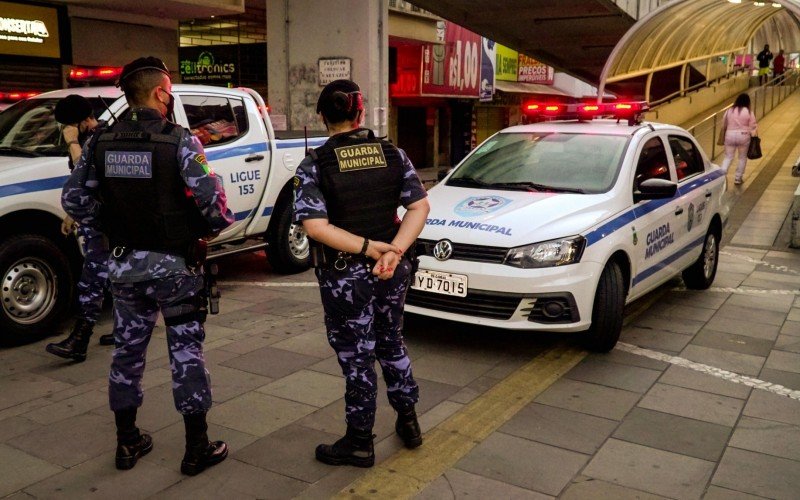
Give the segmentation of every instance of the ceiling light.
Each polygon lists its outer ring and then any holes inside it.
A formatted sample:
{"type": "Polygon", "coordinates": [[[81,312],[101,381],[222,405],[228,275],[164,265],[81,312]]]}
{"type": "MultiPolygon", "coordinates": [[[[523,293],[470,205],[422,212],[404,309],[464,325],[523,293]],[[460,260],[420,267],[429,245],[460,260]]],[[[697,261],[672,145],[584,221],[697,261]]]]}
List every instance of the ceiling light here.
{"type": "Polygon", "coordinates": [[[731,3],[738,4],[740,4],[742,0],[727,0],[731,3]]]}
{"type": "Polygon", "coordinates": [[[754,4],[754,6],[761,7],[765,6],[765,2],[757,1],[755,1],[754,4]]]}
{"type": "Polygon", "coordinates": [[[773,2],[772,5],[772,7],[776,8],[780,8],[783,6],[779,3],[773,2]]]}

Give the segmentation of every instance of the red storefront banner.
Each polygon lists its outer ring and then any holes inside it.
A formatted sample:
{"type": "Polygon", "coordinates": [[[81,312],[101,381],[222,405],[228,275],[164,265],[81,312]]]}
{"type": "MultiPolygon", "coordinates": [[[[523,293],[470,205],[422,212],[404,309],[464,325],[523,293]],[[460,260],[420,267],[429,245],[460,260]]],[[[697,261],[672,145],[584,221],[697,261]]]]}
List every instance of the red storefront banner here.
{"type": "Polygon", "coordinates": [[[422,50],[421,46],[400,46],[395,49],[397,55],[395,72],[396,80],[390,83],[390,96],[395,97],[417,97],[421,95],[421,80],[420,76],[421,72],[422,50]]]}
{"type": "Polygon", "coordinates": [[[554,68],[546,65],[532,58],[519,53],[518,66],[518,73],[517,82],[533,83],[549,85],[553,85],[554,75],[554,68]]]}
{"type": "Polygon", "coordinates": [[[438,96],[479,97],[481,62],[481,37],[474,33],[453,23],[447,22],[445,28],[445,45],[424,45],[422,55],[422,94],[428,96],[438,96]]]}

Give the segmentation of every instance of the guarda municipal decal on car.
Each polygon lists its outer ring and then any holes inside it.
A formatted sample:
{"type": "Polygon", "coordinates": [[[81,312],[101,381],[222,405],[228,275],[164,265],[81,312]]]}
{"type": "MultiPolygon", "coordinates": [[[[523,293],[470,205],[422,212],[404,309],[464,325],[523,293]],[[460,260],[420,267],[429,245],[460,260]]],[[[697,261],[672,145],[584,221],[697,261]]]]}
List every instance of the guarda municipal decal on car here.
{"type": "Polygon", "coordinates": [[[431,226],[442,226],[455,227],[506,235],[511,237],[512,233],[511,228],[483,223],[454,219],[450,220],[446,219],[430,218],[426,220],[426,225],[431,226]]]}
{"type": "Polygon", "coordinates": [[[454,212],[461,217],[472,217],[484,215],[494,212],[511,203],[512,199],[491,195],[493,196],[470,197],[462,201],[454,208],[454,212]]]}

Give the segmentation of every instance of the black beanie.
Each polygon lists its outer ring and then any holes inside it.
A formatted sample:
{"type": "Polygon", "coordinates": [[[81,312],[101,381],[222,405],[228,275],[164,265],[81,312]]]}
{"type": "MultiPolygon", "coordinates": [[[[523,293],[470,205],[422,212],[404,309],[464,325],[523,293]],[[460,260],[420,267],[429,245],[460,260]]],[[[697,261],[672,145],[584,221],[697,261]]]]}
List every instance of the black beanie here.
{"type": "Polygon", "coordinates": [[[55,106],[54,113],[56,121],[64,125],[72,125],[80,122],[93,115],[93,110],[91,104],[87,99],[80,95],[72,94],[60,100],[55,106]]]}

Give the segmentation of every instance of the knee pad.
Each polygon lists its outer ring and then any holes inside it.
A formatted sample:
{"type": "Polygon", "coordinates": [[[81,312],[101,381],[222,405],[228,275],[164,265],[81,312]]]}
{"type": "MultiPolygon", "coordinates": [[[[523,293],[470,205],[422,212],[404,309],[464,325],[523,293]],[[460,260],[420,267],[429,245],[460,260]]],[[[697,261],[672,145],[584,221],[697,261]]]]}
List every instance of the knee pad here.
{"type": "Polygon", "coordinates": [[[205,323],[207,315],[207,308],[205,299],[199,295],[195,295],[186,298],[163,309],[162,312],[166,326],[175,326],[191,322],[196,321],[202,324],[205,323]]]}

